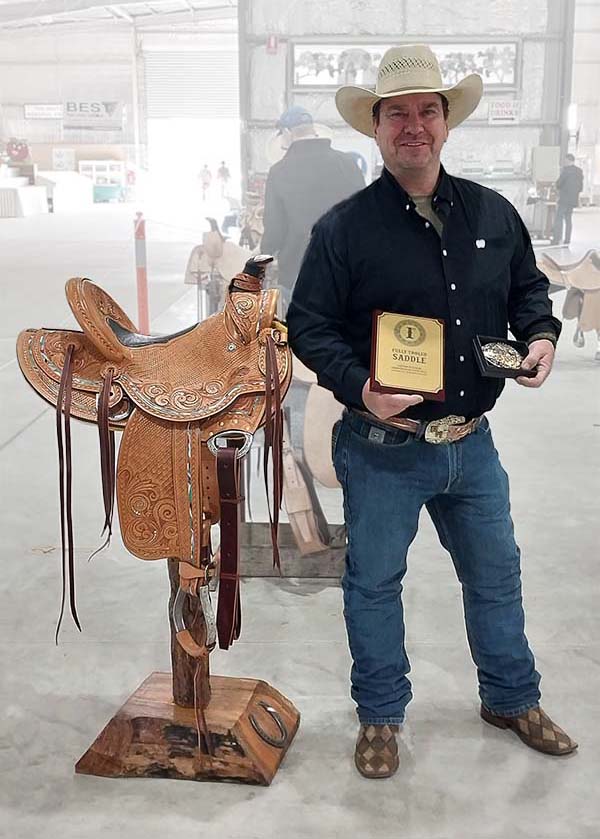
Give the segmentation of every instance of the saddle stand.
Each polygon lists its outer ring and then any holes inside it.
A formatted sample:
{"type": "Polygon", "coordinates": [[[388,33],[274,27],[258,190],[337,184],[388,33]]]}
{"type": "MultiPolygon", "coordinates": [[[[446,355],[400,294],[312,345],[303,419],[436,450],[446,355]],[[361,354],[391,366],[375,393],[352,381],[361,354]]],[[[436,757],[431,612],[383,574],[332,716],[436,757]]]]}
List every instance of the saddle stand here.
{"type": "Polygon", "coordinates": [[[159,776],[197,780],[218,779],[265,784],[271,781],[297,729],[300,715],[288,700],[263,681],[209,676],[209,655],[217,643],[226,650],[240,635],[239,532],[242,502],[241,465],[258,427],[265,428],[265,479],[270,454],[273,468],[273,519],[271,524],[275,565],[279,565],[276,537],[282,490],[282,401],[291,380],[291,361],[285,327],[276,320],[277,290],[262,291],[265,269],[271,257],[250,258],[243,271],[232,279],[223,311],[179,333],[157,337],[137,334],[133,323],[109,295],[86,278],[67,281],[66,298],[82,330],[27,329],[18,336],[17,353],[21,370],[36,392],[56,407],[61,519],[63,593],[56,633],[57,640],[67,600],[74,623],[81,628],[76,606],[73,526],[71,512],[71,416],[98,424],[103,493],[105,546],[111,537],[115,490],[123,544],[141,560],[167,559],[171,584],[170,616],[173,675],[154,673],[144,682],[110,722],[76,766],[76,772],[108,776],[159,776]],[[211,549],[211,527],[220,521],[222,542],[216,556],[211,549]],[[218,612],[213,612],[211,593],[219,587],[218,612]],[[115,430],[124,432],[116,461],[115,430]]]}

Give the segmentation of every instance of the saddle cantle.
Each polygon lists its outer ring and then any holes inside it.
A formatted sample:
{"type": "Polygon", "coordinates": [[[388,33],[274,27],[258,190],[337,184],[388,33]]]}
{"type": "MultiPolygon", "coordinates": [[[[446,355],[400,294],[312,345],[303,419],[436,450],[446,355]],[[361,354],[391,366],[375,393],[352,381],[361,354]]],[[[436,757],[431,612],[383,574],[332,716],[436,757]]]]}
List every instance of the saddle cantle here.
{"type": "Polygon", "coordinates": [[[564,320],[577,319],[577,329],[581,332],[600,329],[600,250],[590,249],[578,260],[568,263],[558,263],[547,251],[542,254],[538,262],[539,268],[543,271],[554,286],[554,291],[567,288],[567,294],[563,305],[562,316],[564,320]]]}
{"type": "MultiPolygon", "coordinates": [[[[240,505],[243,500],[239,483],[240,461],[249,449],[254,431],[265,425],[265,462],[273,450],[273,533],[276,537],[278,511],[281,500],[281,402],[291,380],[291,361],[285,326],[276,320],[277,290],[261,290],[268,257],[250,258],[243,271],[232,279],[223,311],[196,325],[168,336],[141,336],[132,321],[106,292],[88,279],[74,278],[66,283],[67,300],[82,330],[27,329],[18,336],[17,355],[23,375],[39,394],[56,407],[60,475],[63,594],[57,636],[64,611],[67,580],[71,617],[80,629],[75,600],[71,498],[71,466],[70,415],[99,425],[106,540],[111,534],[115,490],[124,545],[140,559],[178,558],[181,584],[172,615],[179,641],[188,654],[201,658],[215,646],[217,634],[221,648],[227,648],[239,635],[241,620],[238,567],[240,505]],[[205,644],[196,643],[182,621],[183,600],[188,593],[200,597],[206,624],[205,644]],[[211,526],[221,520],[219,607],[214,619],[208,587],[216,578],[216,563],[210,545],[211,526]],[[123,430],[117,465],[114,431],[123,430]]],[[[274,540],[274,562],[279,563],[274,540]]]]}
{"type": "Polygon", "coordinates": [[[557,261],[547,252],[543,252],[538,261],[538,266],[548,277],[553,284],[564,287],[578,289],[582,291],[594,291],[600,289],[600,251],[590,248],[582,257],[575,261],[568,263],[561,263],[557,261]]]}

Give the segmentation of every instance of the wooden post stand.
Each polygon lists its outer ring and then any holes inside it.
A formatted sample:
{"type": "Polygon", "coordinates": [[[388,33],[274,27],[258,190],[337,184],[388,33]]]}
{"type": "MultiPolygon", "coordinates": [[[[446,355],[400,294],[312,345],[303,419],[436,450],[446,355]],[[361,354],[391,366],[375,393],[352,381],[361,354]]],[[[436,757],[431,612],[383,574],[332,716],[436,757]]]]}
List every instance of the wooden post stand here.
{"type": "MultiPolygon", "coordinates": [[[[195,662],[180,648],[171,623],[171,643],[172,673],[152,673],[140,686],[110,721],[76,765],[76,773],[115,777],[162,777],[193,780],[223,780],[265,785],[270,784],[298,728],[300,715],[291,702],[264,681],[215,676],[210,677],[211,700],[204,713],[214,746],[214,756],[199,752],[194,706],[194,681],[195,662]]],[[[186,604],[185,620],[196,641],[202,633],[203,621],[199,606],[186,604]]],[[[179,584],[177,560],[168,560],[171,589],[170,607],[179,584]]]]}

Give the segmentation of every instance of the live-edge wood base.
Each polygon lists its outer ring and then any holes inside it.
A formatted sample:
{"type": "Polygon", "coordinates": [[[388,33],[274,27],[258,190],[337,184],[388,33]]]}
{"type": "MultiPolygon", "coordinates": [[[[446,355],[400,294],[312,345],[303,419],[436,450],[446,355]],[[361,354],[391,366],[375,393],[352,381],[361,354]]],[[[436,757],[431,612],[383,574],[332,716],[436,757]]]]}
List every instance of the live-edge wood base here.
{"type": "Polygon", "coordinates": [[[298,728],[300,715],[291,702],[264,681],[217,676],[210,676],[212,698],[206,710],[207,725],[215,745],[215,756],[199,753],[194,709],[176,705],[172,698],[172,674],[155,672],[146,679],[110,721],[76,765],[76,773],[112,777],[158,777],[202,781],[209,780],[268,785],[272,780],[298,728]],[[287,734],[281,747],[268,743],[269,739],[280,743],[284,738],[274,718],[261,702],[278,715],[287,734]],[[257,732],[256,727],[266,735],[266,739],[257,732]]]}

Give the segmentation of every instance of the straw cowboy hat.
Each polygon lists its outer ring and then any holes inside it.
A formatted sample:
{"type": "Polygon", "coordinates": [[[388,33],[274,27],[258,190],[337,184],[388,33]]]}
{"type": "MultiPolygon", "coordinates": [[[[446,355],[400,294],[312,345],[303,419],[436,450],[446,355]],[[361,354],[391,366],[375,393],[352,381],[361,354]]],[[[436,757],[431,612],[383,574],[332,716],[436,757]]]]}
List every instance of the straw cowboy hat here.
{"type": "Polygon", "coordinates": [[[437,58],[427,45],[411,44],[388,49],[380,62],[375,90],[356,86],[343,86],[336,92],[336,106],[343,119],[356,130],[370,137],[374,137],[372,111],[374,104],[383,99],[401,95],[430,92],[443,94],[450,104],[447,122],[449,128],[454,128],[463,121],[475,110],[482,96],[483,86],[481,76],[472,73],[453,86],[444,86],[437,58]]]}

